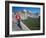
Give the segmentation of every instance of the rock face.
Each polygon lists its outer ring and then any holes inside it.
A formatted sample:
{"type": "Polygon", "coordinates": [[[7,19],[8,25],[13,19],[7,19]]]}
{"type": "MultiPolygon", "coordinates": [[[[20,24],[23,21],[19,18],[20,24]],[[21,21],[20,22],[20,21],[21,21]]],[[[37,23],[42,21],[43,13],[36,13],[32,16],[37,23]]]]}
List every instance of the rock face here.
{"type": "Polygon", "coordinates": [[[35,18],[39,18],[40,14],[41,13],[33,13],[30,11],[24,9],[24,10],[21,11],[21,14],[22,20],[26,20],[28,17],[35,18]]]}
{"type": "Polygon", "coordinates": [[[21,12],[20,14],[21,18],[21,20],[23,20],[27,19],[27,13],[23,12],[25,13],[21,12]]]}

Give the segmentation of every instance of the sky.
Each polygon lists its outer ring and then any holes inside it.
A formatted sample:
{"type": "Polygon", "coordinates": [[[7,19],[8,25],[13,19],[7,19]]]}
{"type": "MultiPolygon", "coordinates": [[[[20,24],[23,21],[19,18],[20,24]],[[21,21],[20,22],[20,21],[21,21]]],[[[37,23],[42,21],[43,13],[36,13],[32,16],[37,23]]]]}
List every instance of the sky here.
{"type": "Polygon", "coordinates": [[[17,12],[18,10],[18,12],[23,10],[26,9],[24,10],[31,11],[33,13],[40,13],[40,8],[36,7],[38,8],[34,7],[12,7],[12,12],[17,12]]]}

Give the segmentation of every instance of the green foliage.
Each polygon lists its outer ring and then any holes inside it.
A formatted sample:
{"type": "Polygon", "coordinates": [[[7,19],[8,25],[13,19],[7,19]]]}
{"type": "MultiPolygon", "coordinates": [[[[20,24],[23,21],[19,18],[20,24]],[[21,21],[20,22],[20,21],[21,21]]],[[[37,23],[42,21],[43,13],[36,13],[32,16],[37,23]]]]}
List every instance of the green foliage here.
{"type": "Polygon", "coordinates": [[[29,29],[34,30],[40,30],[40,19],[38,18],[29,18],[29,16],[27,20],[22,20],[22,21],[29,29]]]}

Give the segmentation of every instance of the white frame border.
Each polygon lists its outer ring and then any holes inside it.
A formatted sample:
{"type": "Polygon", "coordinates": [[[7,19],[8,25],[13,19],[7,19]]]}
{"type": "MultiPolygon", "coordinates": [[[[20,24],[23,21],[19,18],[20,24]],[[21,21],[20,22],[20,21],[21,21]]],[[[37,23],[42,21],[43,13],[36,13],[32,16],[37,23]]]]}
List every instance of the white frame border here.
{"type": "Polygon", "coordinates": [[[27,34],[38,33],[43,33],[43,6],[41,5],[35,5],[29,4],[31,5],[27,4],[28,5],[24,4],[14,4],[10,3],[9,6],[9,33],[10,35],[14,35],[15,33],[15,35],[20,34],[27,34]],[[11,24],[12,20],[12,6],[23,7],[40,7],[40,11],[41,9],[40,14],[41,18],[40,19],[40,30],[30,31],[32,30],[28,31],[16,31],[12,32],[12,22],[11,24]]]}

